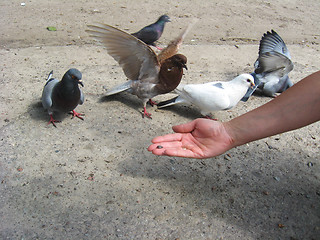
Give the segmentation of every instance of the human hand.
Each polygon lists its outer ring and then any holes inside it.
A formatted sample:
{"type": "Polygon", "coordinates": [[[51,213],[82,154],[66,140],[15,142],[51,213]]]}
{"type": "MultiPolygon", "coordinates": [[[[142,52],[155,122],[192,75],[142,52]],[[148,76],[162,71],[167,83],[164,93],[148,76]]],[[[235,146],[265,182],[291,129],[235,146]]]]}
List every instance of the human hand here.
{"type": "Polygon", "coordinates": [[[152,141],[153,144],[148,147],[148,151],[150,151],[156,155],[161,155],[194,158],[207,158],[217,156],[232,148],[233,140],[229,133],[228,133],[224,124],[220,122],[208,119],[197,119],[193,121],[182,125],[173,126],[174,134],[170,134],[162,136],[155,137],[152,141]]]}

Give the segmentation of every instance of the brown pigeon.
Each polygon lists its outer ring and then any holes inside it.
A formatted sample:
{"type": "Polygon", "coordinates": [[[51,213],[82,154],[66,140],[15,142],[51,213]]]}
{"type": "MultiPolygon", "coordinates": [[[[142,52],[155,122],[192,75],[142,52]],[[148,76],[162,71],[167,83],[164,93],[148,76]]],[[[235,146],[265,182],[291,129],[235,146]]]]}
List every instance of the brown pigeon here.
{"type": "Polygon", "coordinates": [[[176,39],[171,43],[173,46],[169,48],[170,45],[166,48],[157,56],[155,52],[146,44],[132,35],[121,30],[106,24],[88,25],[89,30],[86,30],[90,35],[100,42],[106,47],[107,51],[120,65],[129,81],[108,90],[106,94],[109,96],[123,91],[127,91],[139,97],[143,102],[144,112],[143,116],[151,118],[151,114],[146,111],[146,104],[149,100],[151,105],[155,103],[150,99],[160,94],[164,94],[173,91],[179,84],[183,74],[183,68],[187,69],[186,65],[187,59],[183,54],[176,54],[185,34],[190,27],[189,27],[176,39]]]}

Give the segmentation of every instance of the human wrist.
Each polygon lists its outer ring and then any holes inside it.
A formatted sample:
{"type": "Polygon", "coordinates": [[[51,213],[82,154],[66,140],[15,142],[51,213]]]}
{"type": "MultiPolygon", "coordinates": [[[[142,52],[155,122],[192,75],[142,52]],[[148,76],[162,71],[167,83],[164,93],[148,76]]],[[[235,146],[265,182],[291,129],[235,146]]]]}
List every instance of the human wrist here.
{"type": "Polygon", "coordinates": [[[236,146],[235,143],[235,137],[234,130],[232,125],[229,120],[228,122],[222,122],[223,128],[225,132],[228,139],[226,142],[227,142],[229,146],[226,147],[229,149],[230,149],[236,146]]]}
{"type": "Polygon", "coordinates": [[[225,122],[223,124],[224,128],[230,139],[230,149],[237,146],[244,144],[246,142],[242,142],[243,138],[242,140],[241,134],[241,129],[237,127],[236,126],[232,120],[231,121],[225,122]]]}

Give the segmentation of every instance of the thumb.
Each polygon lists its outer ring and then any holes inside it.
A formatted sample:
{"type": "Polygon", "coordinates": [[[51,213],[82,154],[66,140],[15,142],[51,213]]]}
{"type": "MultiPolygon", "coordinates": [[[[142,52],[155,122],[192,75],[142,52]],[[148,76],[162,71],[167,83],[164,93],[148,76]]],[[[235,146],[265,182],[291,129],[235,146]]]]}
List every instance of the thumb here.
{"type": "Polygon", "coordinates": [[[172,128],[174,132],[179,133],[188,133],[193,131],[195,127],[197,120],[197,119],[192,121],[191,122],[179,125],[173,126],[172,128]]]}

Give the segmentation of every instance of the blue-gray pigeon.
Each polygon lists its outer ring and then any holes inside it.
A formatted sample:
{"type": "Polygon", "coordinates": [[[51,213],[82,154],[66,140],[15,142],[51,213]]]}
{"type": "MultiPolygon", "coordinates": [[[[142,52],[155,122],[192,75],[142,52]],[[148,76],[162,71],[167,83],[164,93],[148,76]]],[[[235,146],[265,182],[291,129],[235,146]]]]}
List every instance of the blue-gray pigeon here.
{"type": "Polygon", "coordinates": [[[71,117],[77,117],[83,120],[81,116],[85,114],[78,113],[74,110],[79,104],[83,104],[84,100],[84,95],[79,87],[79,83],[83,87],[82,79],[82,75],[80,71],[76,69],[72,68],[67,71],[64,75],[61,81],[60,81],[52,77],[53,71],[50,72],[43,90],[42,95],[42,103],[43,107],[47,110],[50,116],[50,120],[48,124],[52,123],[56,128],[55,122],[61,122],[54,119],[52,114],[55,112],[71,112],[73,116],[71,117]]]}
{"type": "Polygon", "coordinates": [[[255,80],[256,85],[254,89],[249,89],[242,101],[247,101],[248,99],[257,88],[261,89],[262,93],[267,96],[274,97],[276,93],[280,93],[284,91],[293,85],[288,75],[289,72],[293,69],[293,65],[289,51],[286,46],[282,38],[273,30],[264,34],[260,42],[259,50],[259,54],[258,58],[254,64],[255,70],[252,74],[255,80]]]}

